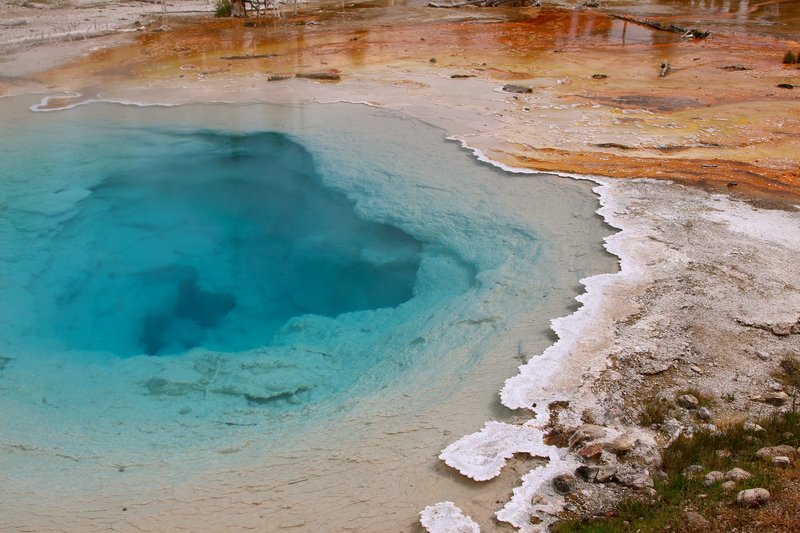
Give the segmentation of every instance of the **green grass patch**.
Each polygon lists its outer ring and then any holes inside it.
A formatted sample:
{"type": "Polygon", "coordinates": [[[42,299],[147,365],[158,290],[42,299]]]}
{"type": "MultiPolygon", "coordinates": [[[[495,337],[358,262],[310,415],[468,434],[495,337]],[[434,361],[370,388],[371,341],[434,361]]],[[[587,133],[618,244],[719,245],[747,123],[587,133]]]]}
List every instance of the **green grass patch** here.
{"type": "Polygon", "coordinates": [[[654,425],[660,425],[665,422],[671,410],[669,402],[656,399],[650,401],[644,406],[644,410],[640,415],[640,422],[642,426],[647,427],[654,425]]]}
{"type": "Polygon", "coordinates": [[[216,0],[215,7],[215,17],[230,17],[232,11],[231,0],[216,0]]]}
{"type": "Polygon", "coordinates": [[[782,485],[781,472],[767,462],[758,461],[754,454],[760,447],[787,444],[795,447],[800,446],[800,412],[791,412],[771,416],[757,422],[766,431],[754,433],[744,429],[744,422],[737,422],[723,428],[721,433],[698,432],[693,437],[681,436],[663,452],[663,468],[667,475],[665,480],[655,482],[656,501],[636,499],[621,503],[613,517],[604,516],[586,521],[567,521],[557,524],[552,530],[557,533],[569,533],[656,532],[668,529],[679,530],[681,523],[681,510],[691,508],[712,521],[722,511],[740,513],[734,502],[738,491],[749,488],[762,487],[774,495],[780,493],[782,485]],[[719,483],[709,488],[702,484],[704,475],[713,470],[725,472],[736,467],[742,468],[754,476],[750,479],[738,482],[734,490],[724,490],[719,483]],[[687,467],[698,463],[704,467],[702,472],[693,476],[683,474],[687,467]]]}

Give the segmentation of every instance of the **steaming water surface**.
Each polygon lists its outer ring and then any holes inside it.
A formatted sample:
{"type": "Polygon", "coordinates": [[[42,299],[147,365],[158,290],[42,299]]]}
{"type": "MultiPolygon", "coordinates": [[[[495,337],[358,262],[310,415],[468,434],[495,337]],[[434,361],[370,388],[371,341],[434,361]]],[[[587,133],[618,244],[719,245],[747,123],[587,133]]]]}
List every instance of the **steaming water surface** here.
{"type": "Polygon", "coordinates": [[[466,511],[496,489],[457,484],[435,462],[440,449],[487,420],[508,417],[496,399],[502,381],[550,342],[548,319],[568,313],[581,277],[615,268],[600,242],[608,230],[595,215],[596,201],[587,184],[546,175],[519,177],[483,165],[433,127],[362,106],[197,106],[141,108],[96,104],[57,113],[30,113],[19,99],[5,99],[0,144],[0,465],[8,481],[0,486],[0,529],[100,529],[229,528],[396,531],[410,528],[423,505],[461,495],[466,511]]]}

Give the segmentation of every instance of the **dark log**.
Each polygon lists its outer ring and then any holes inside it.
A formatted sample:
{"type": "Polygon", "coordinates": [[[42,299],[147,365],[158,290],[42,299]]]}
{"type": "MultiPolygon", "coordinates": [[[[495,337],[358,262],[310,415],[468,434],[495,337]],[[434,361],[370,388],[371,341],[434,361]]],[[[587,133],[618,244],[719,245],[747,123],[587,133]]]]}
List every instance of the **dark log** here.
{"type": "Polygon", "coordinates": [[[225,56],[221,56],[220,59],[225,60],[241,60],[258,59],[273,58],[278,56],[275,54],[256,54],[254,55],[241,55],[225,56]]]}
{"type": "Polygon", "coordinates": [[[316,80],[337,81],[341,79],[341,77],[339,73],[335,71],[322,71],[318,72],[314,72],[300,73],[296,74],[296,78],[300,78],[316,80]]]}
{"type": "Polygon", "coordinates": [[[531,93],[533,92],[532,88],[520,85],[510,84],[502,86],[502,90],[505,92],[523,94],[531,93]]]}
{"type": "Polygon", "coordinates": [[[709,36],[712,32],[693,29],[689,29],[673,24],[665,24],[645,19],[641,19],[620,15],[612,15],[613,18],[652,28],[657,30],[678,33],[685,37],[701,39],[709,36]]]}
{"type": "Polygon", "coordinates": [[[461,2],[445,4],[434,2],[429,2],[427,7],[440,8],[456,8],[468,6],[489,7],[509,6],[514,7],[520,7],[531,6],[538,7],[540,4],[540,0],[466,0],[461,2]]]}

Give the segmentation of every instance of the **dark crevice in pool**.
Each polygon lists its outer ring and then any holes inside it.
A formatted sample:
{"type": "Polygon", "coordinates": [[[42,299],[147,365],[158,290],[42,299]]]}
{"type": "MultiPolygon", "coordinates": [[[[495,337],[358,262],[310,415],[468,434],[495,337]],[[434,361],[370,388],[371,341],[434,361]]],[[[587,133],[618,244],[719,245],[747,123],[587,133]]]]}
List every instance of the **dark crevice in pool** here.
{"type": "Polygon", "coordinates": [[[311,154],[300,144],[278,133],[232,135],[208,131],[164,135],[174,146],[174,154],[160,150],[158,157],[121,157],[50,240],[51,260],[33,288],[52,302],[54,335],[73,349],[112,352],[119,356],[177,354],[197,346],[220,351],[240,351],[270,344],[274,335],[290,318],[305,314],[334,317],[347,312],[398,306],[413,296],[422,244],[395,226],[363,220],[356,215],[353,203],[341,194],[324,187],[311,154]]]}
{"type": "Polygon", "coordinates": [[[145,316],[139,341],[147,355],[157,355],[172,343],[180,341],[179,348],[186,350],[202,344],[201,338],[182,338],[178,330],[183,322],[187,322],[200,332],[216,328],[221,320],[236,306],[236,299],[232,294],[226,293],[219,294],[206,291],[197,286],[197,273],[191,268],[191,275],[178,283],[175,305],[171,308],[145,316]]]}

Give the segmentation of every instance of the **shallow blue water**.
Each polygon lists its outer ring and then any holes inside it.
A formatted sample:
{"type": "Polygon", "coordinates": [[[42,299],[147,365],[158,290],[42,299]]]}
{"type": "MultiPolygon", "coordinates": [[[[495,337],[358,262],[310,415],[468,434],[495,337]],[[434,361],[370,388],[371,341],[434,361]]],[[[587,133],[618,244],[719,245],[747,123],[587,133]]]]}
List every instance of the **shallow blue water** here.
{"type": "MultiPolygon", "coordinates": [[[[96,154],[112,161],[56,231],[46,237],[49,260],[44,270],[35,262],[14,266],[37,272],[28,288],[40,302],[49,302],[50,313],[39,316],[45,324],[33,324],[40,332],[49,332],[69,349],[108,351],[118,356],[178,354],[195,347],[231,352],[269,345],[275,332],[290,318],[307,314],[334,317],[346,312],[395,306],[411,298],[419,264],[420,243],[396,227],[358,219],[351,200],[322,186],[312,156],[301,145],[278,133],[229,134],[209,131],[177,133],[132,130],[118,147],[132,144],[142,135],[160,146],[179,146],[175,152],[140,156],[132,160],[117,157],[113,150],[96,154]]],[[[28,178],[36,180],[40,167],[25,168],[28,178]]],[[[75,149],[94,151],[95,146],[75,149]]]]}
{"type": "MultiPolygon", "coordinates": [[[[550,177],[519,178],[479,163],[433,127],[361,106],[189,106],[167,109],[95,104],[60,113],[32,113],[5,100],[0,107],[8,118],[0,135],[0,427],[9,441],[66,455],[146,462],[250,439],[276,445],[331,423],[334,418],[386,401],[403,413],[421,415],[467,386],[481,391],[485,411],[466,409],[481,422],[490,415],[500,385],[519,363],[518,349],[499,344],[547,345],[547,320],[568,311],[577,279],[599,267],[602,227],[594,218],[595,200],[586,185],[550,177]]],[[[465,413],[458,432],[473,428],[465,413]]]]}

